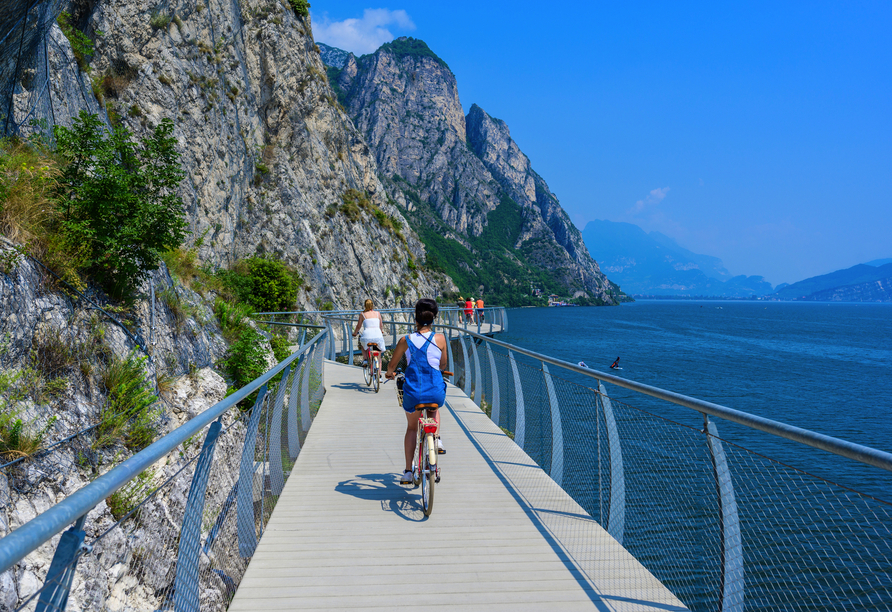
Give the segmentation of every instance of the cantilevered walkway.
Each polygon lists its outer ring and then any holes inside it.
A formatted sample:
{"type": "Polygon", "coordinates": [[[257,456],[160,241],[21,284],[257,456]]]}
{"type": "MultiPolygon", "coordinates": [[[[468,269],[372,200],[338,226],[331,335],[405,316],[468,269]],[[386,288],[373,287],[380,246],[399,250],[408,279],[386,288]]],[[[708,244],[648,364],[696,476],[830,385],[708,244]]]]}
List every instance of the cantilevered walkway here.
{"type": "Polygon", "coordinates": [[[419,490],[397,484],[404,465],[402,446],[406,420],[396,402],[394,383],[385,384],[378,395],[364,385],[360,368],[325,362],[326,395],[303,448],[229,610],[392,610],[396,609],[483,610],[686,610],[682,603],[594,521],[458,389],[450,385],[442,415],[442,437],[448,453],[440,456],[442,480],[436,487],[433,515],[425,519],[420,507],[419,490]]]}

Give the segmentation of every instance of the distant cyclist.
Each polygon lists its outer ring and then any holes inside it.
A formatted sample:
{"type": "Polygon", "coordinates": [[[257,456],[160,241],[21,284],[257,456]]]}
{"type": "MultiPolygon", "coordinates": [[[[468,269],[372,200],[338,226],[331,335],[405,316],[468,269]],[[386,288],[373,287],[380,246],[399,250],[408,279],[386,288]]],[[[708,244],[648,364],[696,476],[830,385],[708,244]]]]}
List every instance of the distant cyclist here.
{"type": "Polygon", "coordinates": [[[478,298],[476,301],[476,307],[477,323],[481,325],[484,321],[485,316],[484,313],[484,302],[482,298],[478,298]]]}
{"type": "MultiPolygon", "coordinates": [[[[431,326],[438,313],[438,305],[434,299],[424,298],[417,302],[415,308],[416,332],[401,338],[396,345],[385,375],[389,380],[395,377],[395,369],[405,354],[407,364],[403,389],[403,406],[407,419],[407,428],[404,439],[405,461],[405,470],[401,477],[401,484],[409,484],[413,483],[412,464],[417,435],[418,422],[423,413],[414,411],[415,406],[422,403],[435,403],[441,406],[445,401],[446,384],[441,373],[448,365],[446,338],[443,334],[432,332],[431,326]]],[[[436,420],[439,432],[439,410],[435,409],[426,412],[436,420]]],[[[441,441],[437,435],[438,452],[445,452],[441,441]]]]}
{"type": "Polygon", "coordinates": [[[377,344],[379,352],[383,353],[386,349],[386,345],[383,333],[383,321],[380,313],[374,309],[374,305],[372,299],[366,299],[364,303],[364,311],[359,315],[357,323],[353,332],[354,337],[359,335],[359,346],[361,351],[365,352],[365,347],[370,343],[377,344]]]}
{"type": "Polygon", "coordinates": [[[473,297],[469,297],[465,303],[464,310],[465,322],[470,323],[472,319],[473,312],[474,306],[474,302],[473,297]]]}

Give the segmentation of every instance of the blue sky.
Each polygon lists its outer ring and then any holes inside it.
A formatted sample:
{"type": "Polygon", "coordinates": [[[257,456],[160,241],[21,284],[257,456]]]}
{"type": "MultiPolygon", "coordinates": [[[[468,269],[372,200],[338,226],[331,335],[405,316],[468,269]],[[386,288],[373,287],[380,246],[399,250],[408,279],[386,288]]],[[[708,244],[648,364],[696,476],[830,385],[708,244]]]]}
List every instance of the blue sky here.
{"type": "Polygon", "coordinates": [[[892,2],[728,3],[471,2],[382,4],[374,2],[313,0],[311,10],[315,39],[362,54],[399,35],[422,38],[454,71],[465,111],[474,103],[508,123],[514,138],[581,230],[590,219],[625,221],[665,233],[693,251],[720,257],[732,274],[763,275],[771,283],[791,282],[874,259],[892,257],[892,2]]]}

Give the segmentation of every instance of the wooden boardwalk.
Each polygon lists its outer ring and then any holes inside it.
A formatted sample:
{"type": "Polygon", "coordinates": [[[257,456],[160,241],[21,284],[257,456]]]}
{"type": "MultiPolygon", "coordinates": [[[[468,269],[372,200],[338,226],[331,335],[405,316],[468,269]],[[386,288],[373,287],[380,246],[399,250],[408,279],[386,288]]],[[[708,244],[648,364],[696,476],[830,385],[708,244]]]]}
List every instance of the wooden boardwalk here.
{"type": "Polygon", "coordinates": [[[325,362],[326,395],[290,477],[229,610],[392,610],[396,609],[481,610],[685,610],[685,606],[598,525],[475,406],[460,390],[450,385],[441,418],[442,438],[448,452],[440,457],[442,480],[436,487],[433,515],[426,519],[420,509],[419,490],[397,484],[404,465],[402,444],[406,420],[396,402],[394,383],[387,383],[377,395],[364,385],[360,368],[325,362]]]}

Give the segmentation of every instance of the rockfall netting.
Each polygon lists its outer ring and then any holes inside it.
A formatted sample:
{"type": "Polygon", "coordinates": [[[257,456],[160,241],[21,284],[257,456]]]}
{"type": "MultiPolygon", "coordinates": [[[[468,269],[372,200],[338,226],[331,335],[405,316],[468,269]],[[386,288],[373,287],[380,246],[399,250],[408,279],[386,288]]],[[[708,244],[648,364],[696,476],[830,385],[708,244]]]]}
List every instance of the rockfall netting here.
{"type": "MultiPolygon", "coordinates": [[[[96,291],[78,292],[60,282],[49,270],[5,242],[0,245],[0,440],[0,538],[90,482],[157,438],[223,397],[227,383],[211,367],[227,350],[211,311],[200,297],[175,282],[166,272],[157,271],[145,286],[145,296],[127,308],[115,307],[96,291]]],[[[28,592],[30,574],[23,572],[14,582],[8,573],[0,577],[0,610],[6,609],[8,593],[28,592]]]]}
{"type": "Polygon", "coordinates": [[[10,0],[0,5],[0,106],[0,135],[20,134],[25,127],[29,133],[38,130],[46,132],[54,122],[50,90],[49,47],[54,43],[48,34],[61,10],[62,4],[60,0],[10,0]]]}
{"type": "MultiPolygon", "coordinates": [[[[249,406],[233,406],[216,421],[195,434],[88,513],[84,526],[86,548],[79,551],[67,609],[114,610],[166,610],[181,609],[226,610],[277,502],[324,395],[323,366],[323,342],[310,342],[301,356],[261,388],[249,406]]],[[[16,568],[15,588],[0,599],[0,610],[34,610],[41,599],[47,600],[53,581],[43,582],[60,537],[56,536],[25,558],[16,568]]],[[[51,605],[45,609],[54,610],[63,608],[51,605]]]]}

